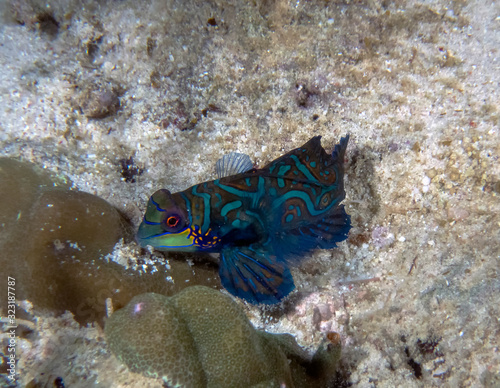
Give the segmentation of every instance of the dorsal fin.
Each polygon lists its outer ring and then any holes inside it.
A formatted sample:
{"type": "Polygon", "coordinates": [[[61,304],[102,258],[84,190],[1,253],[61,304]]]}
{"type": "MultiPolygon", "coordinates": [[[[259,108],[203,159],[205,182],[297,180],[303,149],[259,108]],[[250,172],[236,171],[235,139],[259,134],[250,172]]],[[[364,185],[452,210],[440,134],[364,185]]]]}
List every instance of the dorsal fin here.
{"type": "Polygon", "coordinates": [[[253,163],[248,155],[234,152],[225,155],[216,162],[216,172],[219,179],[229,176],[234,175],[241,173],[247,172],[253,168],[253,163]]]}
{"type": "Polygon", "coordinates": [[[343,159],[348,140],[348,136],[341,139],[340,143],[335,148],[332,154],[328,154],[321,145],[321,136],[315,136],[302,146],[291,151],[277,159],[271,162],[258,171],[263,175],[277,177],[275,178],[316,185],[331,185],[336,183],[338,178],[343,179],[343,159]]]}

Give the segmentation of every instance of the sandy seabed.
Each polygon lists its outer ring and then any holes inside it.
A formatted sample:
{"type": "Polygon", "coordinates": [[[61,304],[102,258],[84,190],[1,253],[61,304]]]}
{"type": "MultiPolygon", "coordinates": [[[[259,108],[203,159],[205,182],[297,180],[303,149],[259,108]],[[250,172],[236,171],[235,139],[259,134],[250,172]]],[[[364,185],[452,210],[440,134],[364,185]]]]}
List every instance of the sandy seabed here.
{"type": "MultiPolygon", "coordinates": [[[[339,331],[343,342],[342,384],[363,387],[443,386],[452,387],[500,387],[500,199],[500,2],[488,1],[219,1],[3,1],[0,34],[0,155],[26,160],[70,178],[75,188],[105,198],[138,225],[148,197],[162,186],[174,192],[214,177],[215,161],[229,151],[246,152],[259,167],[319,134],[327,151],[347,132],[351,137],[346,156],[346,208],[354,223],[348,240],[332,251],[317,251],[292,272],[301,298],[279,315],[262,308],[243,305],[255,326],[269,331],[292,333],[300,344],[313,350],[327,330],[339,331]],[[131,178],[123,172],[123,160],[142,173],[131,178]]],[[[61,317],[38,315],[35,321],[36,340],[20,339],[19,385],[62,377],[68,387],[162,386],[160,382],[132,375],[110,355],[99,327],[80,327],[69,313],[61,317]]]]}

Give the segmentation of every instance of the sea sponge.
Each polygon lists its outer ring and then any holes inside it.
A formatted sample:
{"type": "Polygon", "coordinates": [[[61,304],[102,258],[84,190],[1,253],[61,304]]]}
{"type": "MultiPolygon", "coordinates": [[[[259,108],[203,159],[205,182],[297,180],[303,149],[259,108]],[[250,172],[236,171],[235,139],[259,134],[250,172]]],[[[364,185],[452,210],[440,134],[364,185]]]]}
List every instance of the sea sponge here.
{"type": "Polygon", "coordinates": [[[340,340],[333,343],[327,338],[313,358],[300,348],[291,335],[275,335],[255,330],[242,310],[230,297],[218,291],[202,286],[189,287],[172,297],[151,293],[135,296],[126,307],[117,311],[106,321],[105,332],[110,349],[133,372],[142,373],[150,377],[162,378],[168,386],[196,387],[319,387],[326,386],[334,375],[340,355],[340,340]]]}

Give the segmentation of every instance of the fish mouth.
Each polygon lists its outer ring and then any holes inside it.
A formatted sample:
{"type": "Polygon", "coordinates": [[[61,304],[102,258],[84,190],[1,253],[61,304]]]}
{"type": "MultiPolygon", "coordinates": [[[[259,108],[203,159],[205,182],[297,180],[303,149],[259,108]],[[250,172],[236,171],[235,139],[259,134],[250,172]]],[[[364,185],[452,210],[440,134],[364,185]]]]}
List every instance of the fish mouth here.
{"type": "Polygon", "coordinates": [[[196,249],[194,238],[189,227],[175,233],[166,232],[160,225],[150,225],[147,221],[143,221],[140,226],[136,235],[136,240],[140,246],[145,248],[149,245],[158,250],[165,251],[171,250],[174,251],[195,251],[196,249]]]}

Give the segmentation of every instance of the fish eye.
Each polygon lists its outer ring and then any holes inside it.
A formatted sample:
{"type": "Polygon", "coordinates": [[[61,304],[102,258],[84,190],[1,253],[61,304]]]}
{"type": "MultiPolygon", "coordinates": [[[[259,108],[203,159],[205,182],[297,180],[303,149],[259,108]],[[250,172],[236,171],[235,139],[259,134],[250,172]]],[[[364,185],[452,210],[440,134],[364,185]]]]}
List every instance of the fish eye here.
{"type": "Polygon", "coordinates": [[[179,222],[179,217],[177,216],[171,216],[167,218],[166,223],[169,227],[176,227],[179,222]]]}
{"type": "Polygon", "coordinates": [[[164,230],[170,233],[175,233],[183,229],[185,225],[184,218],[180,215],[175,213],[167,214],[162,223],[163,225],[164,230]]]}

